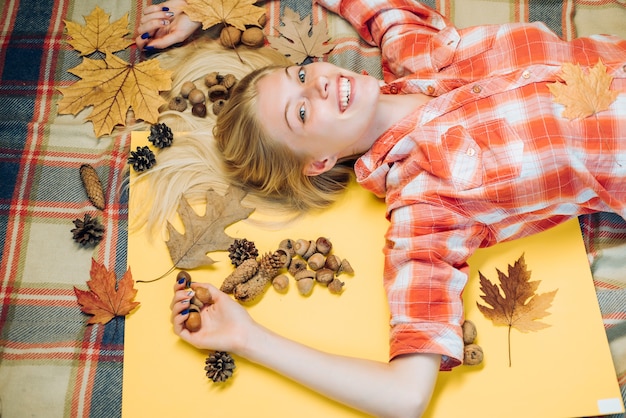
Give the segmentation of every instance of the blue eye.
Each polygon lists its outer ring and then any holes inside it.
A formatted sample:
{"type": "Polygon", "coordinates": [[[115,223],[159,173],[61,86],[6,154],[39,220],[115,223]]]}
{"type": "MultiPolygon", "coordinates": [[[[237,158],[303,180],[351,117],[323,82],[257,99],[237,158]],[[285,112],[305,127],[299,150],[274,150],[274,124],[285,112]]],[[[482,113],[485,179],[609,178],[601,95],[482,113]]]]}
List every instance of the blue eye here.
{"type": "Polygon", "coordinates": [[[304,106],[301,106],[298,113],[300,118],[302,122],[305,122],[306,112],[304,106]]]}
{"type": "Polygon", "coordinates": [[[300,81],[300,82],[304,83],[305,81],[305,72],[303,67],[301,67],[297,74],[300,81]]]}

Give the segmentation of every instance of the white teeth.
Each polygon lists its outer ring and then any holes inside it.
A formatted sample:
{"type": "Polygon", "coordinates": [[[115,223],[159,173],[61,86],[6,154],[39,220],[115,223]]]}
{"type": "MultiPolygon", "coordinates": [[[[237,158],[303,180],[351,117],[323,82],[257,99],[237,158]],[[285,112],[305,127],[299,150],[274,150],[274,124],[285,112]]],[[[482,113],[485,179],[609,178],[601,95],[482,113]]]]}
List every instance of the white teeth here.
{"type": "Polygon", "coordinates": [[[350,83],[348,79],[342,77],[340,80],[339,96],[340,103],[340,107],[341,111],[346,109],[350,100],[351,88],[350,83]]]}

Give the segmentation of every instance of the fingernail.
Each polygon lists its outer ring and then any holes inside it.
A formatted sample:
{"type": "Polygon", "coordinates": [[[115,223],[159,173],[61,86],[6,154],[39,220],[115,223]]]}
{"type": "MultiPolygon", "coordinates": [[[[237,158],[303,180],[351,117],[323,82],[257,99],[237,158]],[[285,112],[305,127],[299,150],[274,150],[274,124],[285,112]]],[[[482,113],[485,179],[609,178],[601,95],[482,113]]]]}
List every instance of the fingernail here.
{"type": "Polygon", "coordinates": [[[184,315],[183,316],[188,314],[189,313],[189,309],[186,309],[182,311],[181,310],[180,315],[184,315]]]}
{"type": "Polygon", "coordinates": [[[187,296],[192,296],[196,293],[192,290],[189,290],[187,293],[187,296]]]}
{"type": "Polygon", "coordinates": [[[153,46],[148,45],[144,47],[145,52],[146,51],[150,51],[155,50],[155,47],[153,46]]]}
{"type": "Polygon", "coordinates": [[[149,33],[145,32],[147,33],[143,33],[141,36],[142,39],[148,39],[150,37],[149,33]]]}
{"type": "Polygon", "coordinates": [[[171,17],[175,16],[174,15],[174,13],[172,12],[166,12],[166,16],[171,17]]]}
{"type": "Polygon", "coordinates": [[[169,7],[162,7],[162,11],[169,11],[170,10],[169,7]]]}
{"type": "Polygon", "coordinates": [[[186,304],[190,303],[190,300],[188,299],[184,300],[182,300],[181,303],[186,304]]]}
{"type": "Polygon", "coordinates": [[[186,280],[185,277],[181,277],[177,282],[179,284],[183,284],[185,281],[186,280]]]}

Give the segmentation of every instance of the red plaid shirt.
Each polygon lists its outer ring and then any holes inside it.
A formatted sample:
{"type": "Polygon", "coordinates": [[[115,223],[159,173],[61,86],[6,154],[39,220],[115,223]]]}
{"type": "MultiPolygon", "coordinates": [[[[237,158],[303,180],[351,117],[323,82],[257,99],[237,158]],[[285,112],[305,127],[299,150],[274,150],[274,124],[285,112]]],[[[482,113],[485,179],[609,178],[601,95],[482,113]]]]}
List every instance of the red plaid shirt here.
{"type": "Polygon", "coordinates": [[[603,36],[564,42],[542,24],[507,24],[458,29],[432,9],[410,0],[317,0],[349,21],[366,41],[381,47],[386,85],[382,89],[385,94],[422,93],[436,97],[385,133],[356,164],[357,179],[364,187],[385,198],[390,226],[386,235],[384,280],[391,312],[390,356],[419,352],[442,353],[442,370],[451,369],[463,360],[463,345],[460,326],[463,320],[462,292],[467,280],[467,259],[476,249],[542,231],[578,215],[595,211],[612,211],[626,216],[626,40],[603,36]],[[600,58],[614,79],[610,88],[621,92],[609,109],[583,119],[569,120],[561,116],[564,107],[554,102],[546,84],[556,82],[563,62],[578,63],[583,67],[594,66],[600,58]]]}

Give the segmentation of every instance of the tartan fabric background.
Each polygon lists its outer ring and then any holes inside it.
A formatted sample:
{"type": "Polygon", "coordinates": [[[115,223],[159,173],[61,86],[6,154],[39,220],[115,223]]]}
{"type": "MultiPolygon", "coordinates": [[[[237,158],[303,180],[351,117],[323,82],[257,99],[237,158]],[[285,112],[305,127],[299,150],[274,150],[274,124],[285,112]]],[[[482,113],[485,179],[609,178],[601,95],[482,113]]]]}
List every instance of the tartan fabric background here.
{"type": "MultiPolygon", "coordinates": [[[[80,312],[73,290],[74,285],[85,290],[92,257],[121,276],[126,269],[127,219],[126,195],[121,192],[130,140],[128,135],[96,139],[91,124],[83,123],[84,113],[76,117],[56,115],[57,87],[68,85],[77,79],[66,71],[80,63],[80,57],[64,40],[64,20],[85,24],[83,19],[97,4],[115,20],[128,13],[130,31],[135,28],[145,3],[129,0],[0,0],[0,247],[0,414],[3,418],[24,417],[115,417],[121,415],[124,319],[118,317],[106,325],[85,326],[86,316],[80,312]],[[87,213],[99,218],[106,228],[104,240],[94,249],[82,249],[71,238],[72,221],[87,213]],[[82,187],[78,169],[85,162],[95,167],[106,189],[107,207],[101,212],[91,205],[82,187]]],[[[614,32],[626,38],[626,9],[622,0],[516,0],[427,0],[427,4],[437,8],[459,25],[531,20],[542,20],[565,38],[600,32],[614,32]]],[[[616,215],[600,214],[580,218],[601,306],[623,393],[626,382],[626,222],[616,215]]],[[[280,2],[266,1],[269,20],[265,30],[273,35],[285,6],[297,10],[303,16],[312,13],[313,22],[328,21],[330,34],[338,43],[328,60],[352,69],[380,76],[378,51],[364,44],[344,21],[305,0],[288,0],[280,2]]],[[[139,60],[139,53],[130,47],[122,57],[133,62],[139,60]]]]}

